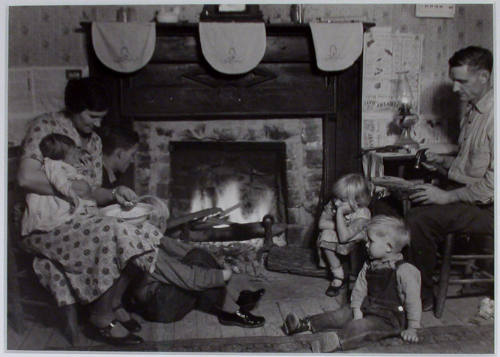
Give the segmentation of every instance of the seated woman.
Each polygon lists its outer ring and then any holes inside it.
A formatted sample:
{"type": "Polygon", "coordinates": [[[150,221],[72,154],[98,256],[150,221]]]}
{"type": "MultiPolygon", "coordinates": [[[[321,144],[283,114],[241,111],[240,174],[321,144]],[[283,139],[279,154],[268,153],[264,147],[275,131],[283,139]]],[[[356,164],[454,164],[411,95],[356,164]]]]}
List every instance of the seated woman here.
{"type": "Polygon", "coordinates": [[[89,321],[95,326],[101,338],[114,344],[135,344],[143,341],[140,337],[131,333],[139,330],[140,326],[121,306],[121,297],[129,282],[132,265],[147,273],[155,269],[158,246],[162,235],[154,226],[147,224],[137,227],[111,217],[103,217],[93,210],[86,211],[60,222],[59,217],[52,217],[52,223],[37,219],[43,209],[34,204],[37,196],[58,195],[57,191],[49,181],[43,167],[43,157],[40,150],[40,140],[50,134],[60,134],[69,137],[78,146],[90,153],[77,171],[88,180],[72,180],[71,187],[79,197],[92,197],[100,206],[115,201],[121,204],[134,203],[137,198],[134,192],[125,186],[120,186],[113,190],[101,188],[102,172],[102,160],[101,141],[93,130],[107,113],[108,104],[106,91],[100,83],[88,78],[68,81],[65,93],[66,111],[42,115],[31,122],[23,143],[23,151],[18,174],[19,185],[29,193],[23,220],[23,245],[26,250],[35,254],[33,267],[42,284],[51,291],[60,306],[78,302],[89,307],[89,321]]]}

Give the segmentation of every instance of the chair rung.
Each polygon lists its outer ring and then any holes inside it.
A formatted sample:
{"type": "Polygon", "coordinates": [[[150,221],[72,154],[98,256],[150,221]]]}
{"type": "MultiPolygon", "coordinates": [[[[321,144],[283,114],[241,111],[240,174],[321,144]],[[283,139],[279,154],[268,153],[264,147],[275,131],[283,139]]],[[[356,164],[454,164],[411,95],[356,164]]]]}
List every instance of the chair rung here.
{"type": "Polygon", "coordinates": [[[451,279],[449,280],[449,284],[463,284],[482,283],[490,283],[494,282],[494,279],[490,278],[472,278],[468,279],[451,279]]]}
{"type": "Polygon", "coordinates": [[[451,259],[493,259],[494,257],[494,255],[453,255],[452,254],[451,259]]]}
{"type": "Polygon", "coordinates": [[[482,270],[481,269],[480,273],[485,276],[492,279],[494,278],[494,275],[486,271],[482,270]]]}
{"type": "Polygon", "coordinates": [[[49,303],[37,300],[35,300],[27,298],[21,298],[21,302],[24,304],[27,304],[35,306],[43,306],[47,307],[48,306],[52,306],[49,303]]]}

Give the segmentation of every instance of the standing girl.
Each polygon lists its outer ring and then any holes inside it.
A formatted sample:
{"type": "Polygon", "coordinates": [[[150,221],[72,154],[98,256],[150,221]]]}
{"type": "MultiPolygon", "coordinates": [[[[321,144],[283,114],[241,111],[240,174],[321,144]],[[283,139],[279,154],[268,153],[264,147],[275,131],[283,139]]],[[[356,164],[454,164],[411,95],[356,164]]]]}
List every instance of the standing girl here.
{"type": "Polygon", "coordinates": [[[333,191],[333,197],[325,207],[322,213],[319,224],[320,233],[317,244],[319,249],[320,262],[320,266],[325,267],[326,265],[323,259],[323,254],[332,273],[333,278],[329,286],[326,291],[326,295],[333,297],[338,295],[346,280],[339,255],[344,256],[348,255],[359,241],[365,239],[365,233],[364,229],[371,217],[370,210],[368,209],[371,199],[371,190],[369,182],[360,174],[348,174],[343,176],[334,184],[333,191]]]}

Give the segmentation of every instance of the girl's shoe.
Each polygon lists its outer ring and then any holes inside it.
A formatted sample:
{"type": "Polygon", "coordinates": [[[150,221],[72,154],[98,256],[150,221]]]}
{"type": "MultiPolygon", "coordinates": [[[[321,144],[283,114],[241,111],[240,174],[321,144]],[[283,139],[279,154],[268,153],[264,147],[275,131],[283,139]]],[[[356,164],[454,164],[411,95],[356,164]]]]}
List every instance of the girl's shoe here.
{"type": "Polygon", "coordinates": [[[346,284],[347,280],[345,279],[334,278],[334,280],[341,280],[342,282],[340,286],[335,286],[331,285],[326,289],[325,294],[330,297],[335,297],[339,295],[341,290],[343,289],[346,284]]]}
{"type": "Polygon", "coordinates": [[[285,321],[283,327],[283,329],[286,335],[290,335],[303,332],[310,331],[311,331],[310,321],[308,318],[300,319],[293,313],[291,313],[286,316],[285,321]]]}

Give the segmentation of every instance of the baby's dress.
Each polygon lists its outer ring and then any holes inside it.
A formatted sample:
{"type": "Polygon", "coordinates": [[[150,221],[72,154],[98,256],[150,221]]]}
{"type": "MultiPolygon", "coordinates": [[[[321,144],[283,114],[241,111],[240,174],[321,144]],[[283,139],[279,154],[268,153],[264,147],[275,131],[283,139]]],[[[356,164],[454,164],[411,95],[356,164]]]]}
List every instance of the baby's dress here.
{"type": "MultiPolygon", "coordinates": [[[[339,241],[336,229],[325,229],[320,232],[317,244],[319,248],[330,250],[342,255],[348,255],[359,241],[365,239],[365,234],[362,229],[358,232],[357,239],[344,243],[339,241]]],[[[348,228],[354,220],[361,218],[369,220],[371,218],[371,214],[368,208],[362,207],[351,213],[345,215],[346,225],[348,228]]],[[[332,222],[335,222],[336,208],[333,202],[331,200],[325,207],[321,217],[326,215],[331,218],[332,222]]],[[[320,259],[318,264],[322,267],[326,266],[322,258],[322,254],[319,254],[320,259]]]]}

